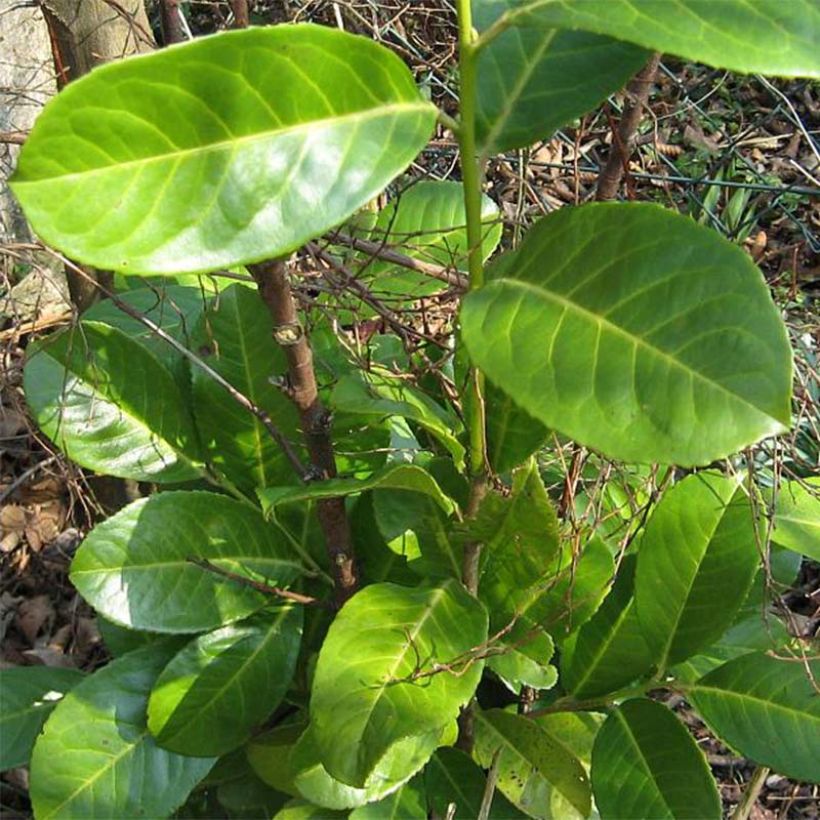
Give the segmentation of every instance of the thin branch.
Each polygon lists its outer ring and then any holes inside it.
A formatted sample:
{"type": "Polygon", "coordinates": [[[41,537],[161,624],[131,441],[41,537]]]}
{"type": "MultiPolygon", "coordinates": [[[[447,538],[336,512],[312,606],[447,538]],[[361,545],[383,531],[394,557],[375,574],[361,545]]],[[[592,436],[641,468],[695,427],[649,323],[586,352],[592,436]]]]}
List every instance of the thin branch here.
{"type": "Polygon", "coordinates": [[[255,590],[263,594],[279,597],[300,604],[328,608],[328,604],[319,599],[286,589],[269,585],[222,568],[203,558],[194,556],[187,556],[186,561],[206,571],[255,590]]]}
{"type": "Polygon", "coordinates": [[[740,802],[735,809],[731,816],[731,820],[747,820],[750,815],[760,793],[770,772],[769,767],[760,766],[756,767],[750,780],[747,785],[740,802]]]}
{"type": "Polygon", "coordinates": [[[488,820],[494,796],[499,773],[499,766],[502,749],[500,745],[493,755],[492,763],[486,779],[485,786],[478,816],[478,820],[488,820]]]}
{"type": "Polygon", "coordinates": [[[250,23],[249,18],[248,0],[230,0],[230,3],[234,18],[234,28],[244,28],[248,27],[250,23]]]}
{"type": "Polygon", "coordinates": [[[5,131],[0,133],[0,143],[19,145],[23,145],[28,136],[28,132],[24,131],[5,131]]]}
{"type": "Polygon", "coordinates": [[[158,4],[159,8],[164,45],[169,45],[184,42],[186,39],[181,17],[182,11],[180,7],[181,0],[159,0],[158,4]]]}
{"type": "MultiPolygon", "coordinates": [[[[310,460],[310,479],[324,480],[335,477],[337,472],[331,433],[332,416],[320,399],[313,365],[313,355],[303,327],[299,320],[285,265],[281,259],[248,266],[257,283],[260,295],[273,318],[273,337],[284,353],[288,364],[288,395],[297,409],[310,460]]],[[[336,590],[337,602],[340,607],[358,589],[358,578],[353,545],[344,497],[324,498],[317,502],[317,513],[324,536],[336,590]]]]}

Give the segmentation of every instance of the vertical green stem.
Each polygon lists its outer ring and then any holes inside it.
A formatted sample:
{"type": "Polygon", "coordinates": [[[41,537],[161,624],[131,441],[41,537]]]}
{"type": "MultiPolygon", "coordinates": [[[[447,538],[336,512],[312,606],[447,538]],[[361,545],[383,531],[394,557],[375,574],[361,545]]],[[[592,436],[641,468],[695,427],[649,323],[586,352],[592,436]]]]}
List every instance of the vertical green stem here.
{"type": "MultiPolygon", "coordinates": [[[[460,101],[460,120],[458,135],[464,194],[468,247],[468,266],[471,292],[480,288],[484,285],[484,273],[482,248],[481,193],[483,171],[482,162],[477,156],[475,130],[477,90],[477,59],[470,0],[457,0],[459,35],[460,101]]],[[[468,403],[468,425],[470,441],[470,456],[469,465],[472,484],[468,514],[475,514],[479,503],[486,490],[486,421],[484,407],[484,378],[477,368],[472,368],[470,374],[471,399],[468,403]]],[[[469,544],[465,546],[462,576],[463,583],[473,594],[477,593],[481,544],[469,544]]]]}

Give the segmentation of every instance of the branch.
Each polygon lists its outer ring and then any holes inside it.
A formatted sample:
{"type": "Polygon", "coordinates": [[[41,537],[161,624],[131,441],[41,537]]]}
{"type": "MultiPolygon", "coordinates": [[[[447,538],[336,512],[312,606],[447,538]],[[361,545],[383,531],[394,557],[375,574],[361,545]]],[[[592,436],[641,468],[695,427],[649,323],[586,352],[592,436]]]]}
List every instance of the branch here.
{"type": "Polygon", "coordinates": [[[249,26],[249,17],[248,0],[229,0],[234,17],[234,28],[245,28],[249,26]]]}
{"type": "Polygon", "coordinates": [[[618,129],[613,131],[613,140],[604,170],[599,178],[596,196],[597,201],[607,201],[615,198],[623,176],[628,170],[628,162],[634,148],[635,136],[661,57],[660,53],[654,53],[646,65],[627,86],[627,100],[618,129]]]}
{"type": "MultiPolygon", "coordinates": [[[[287,275],[285,263],[280,259],[248,266],[256,282],[262,299],[268,308],[273,320],[273,337],[282,349],[288,362],[289,376],[289,395],[297,410],[310,459],[311,478],[323,480],[335,477],[337,472],[331,434],[331,414],[324,406],[319,396],[313,365],[312,352],[302,325],[299,320],[287,275]]],[[[340,606],[356,592],[358,582],[353,545],[343,497],[321,499],[317,503],[318,517],[324,536],[335,584],[338,605],[340,606]]]]}
{"type": "Polygon", "coordinates": [[[164,45],[169,45],[184,42],[186,39],[180,16],[182,12],[180,8],[180,4],[181,0],[159,0],[158,4],[160,12],[161,23],[164,45]]]}

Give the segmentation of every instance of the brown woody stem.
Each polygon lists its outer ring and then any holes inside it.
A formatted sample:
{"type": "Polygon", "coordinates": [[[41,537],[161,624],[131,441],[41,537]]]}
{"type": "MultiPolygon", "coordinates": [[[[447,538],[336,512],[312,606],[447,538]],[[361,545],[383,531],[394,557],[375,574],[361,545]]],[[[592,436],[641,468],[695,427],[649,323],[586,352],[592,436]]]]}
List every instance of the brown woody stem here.
{"type": "Polygon", "coordinates": [[[159,5],[163,41],[166,46],[169,45],[182,42],[186,39],[185,34],[180,17],[181,11],[179,7],[182,0],[160,0],[159,5]]]}
{"type": "MultiPolygon", "coordinates": [[[[289,387],[288,394],[297,409],[310,462],[311,479],[325,480],[336,476],[336,466],[331,434],[331,415],[320,399],[314,372],[312,351],[298,316],[285,265],[281,259],[248,266],[273,320],[273,337],[284,352],[288,365],[289,387]]],[[[355,593],[358,583],[354,551],[344,499],[337,497],[318,500],[317,505],[318,517],[323,533],[334,579],[337,602],[340,606],[355,593]]]]}

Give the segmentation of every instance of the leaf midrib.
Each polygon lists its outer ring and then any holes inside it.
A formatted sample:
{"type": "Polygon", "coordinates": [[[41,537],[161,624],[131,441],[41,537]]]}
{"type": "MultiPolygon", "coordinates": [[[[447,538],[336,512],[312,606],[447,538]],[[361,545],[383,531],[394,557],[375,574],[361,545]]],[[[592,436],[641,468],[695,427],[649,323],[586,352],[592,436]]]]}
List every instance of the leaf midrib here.
{"type": "Polygon", "coordinates": [[[562,307],[568,311],[575,312],[598,326],[602,332],[610,332],[626,339],[636,347],[642,347],[650,354],[669,362],[669,364],[689,377],[700,381],[707,386],[724,394],[734,401],[738,402],[763,416],[776,422],[782,428],[784,424],[781,420],[753,404],[749,400],[695,369],[688,366],[673,355],[654,345],[585,307],[563,296],[531,282],[506,278],[502,278],[490,283],[485,287],[485,291],[499,291],[505,286],[531,291],[537,295],[562,307]]]}
{"type": "Polygon", "coordinates": [[[430,103],[420,101],[416,102],[395,103],[364,111],[312,120],[284,128],[269,129],[253,134],[215,142],[206,145],[170,151],[152,156],[99,166],[92,169],[32,179],[19,179],[13,181],[12,187],[29,186],[74,178],[85,178],[112,171],[117,171],[133,167],[143,167],[155,163],[181,160],[209,153],[223,151],[234,151],[243,144],[255,142],[298,133],[302,131],[311,132],[326,126],[350,124],[378,118],[395,113],[427,112],[432,113],[436,110],[430,103]]]}

